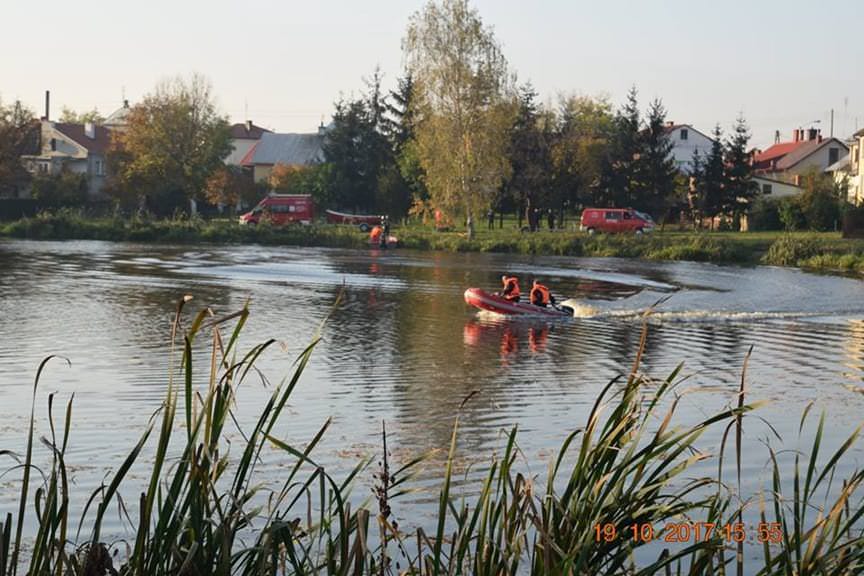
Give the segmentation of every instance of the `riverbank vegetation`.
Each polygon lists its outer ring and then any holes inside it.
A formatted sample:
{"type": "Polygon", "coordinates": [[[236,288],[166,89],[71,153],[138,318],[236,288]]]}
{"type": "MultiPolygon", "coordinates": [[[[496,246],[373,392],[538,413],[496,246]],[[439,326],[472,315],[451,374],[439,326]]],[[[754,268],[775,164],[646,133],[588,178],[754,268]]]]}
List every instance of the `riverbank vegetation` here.
{"type": "MultiPolygon", "coordinates": [[[[486,252],[542,255],[638,258],[656,260],[679,260],[745,264],[763,264],[798,267],[829,272],[864,273],[864,239],[842,239],[838,233],[782,232],[755,232],[661,231],[641,236],[625,235],[588,235],[583,233],[563,230],[519,232],[514,219],[498,227],[478,229],[471,240],[463,232],[439,231],[429,226],[411,225],[395,228],[400,248],[408,249],[455,252],[486,252]]],[[[172,219],[91,217],[78,211],[58,210],[0,225],[0,237],[48,240],[76,239],[173,243],[255,243],[267,245],[313,246],[370,249],[369,237],[356,227],[323,224],[276,227],[267,225],[243,226],[231,221],[180,217],[172,219]]]]}
{"type": "Polygon", "coordinates": [[[276,386],[256,421],[238,435],[229,433],[239,389],[273,339],[241,353],[238,339],[249,316],[248,308],[220,317],[207,308],[190,317],[184,311],[188,296],[179,301],[170,339],[180,358],[167,375],[167,396],[159,412],[142,429],[140,439],[81,509],[73,509],[75,485],[69,474],[75,463],[69,440],[75,425],[73,398],[59,418],[52,409],[55,393],[48,400],[49,435],[36,441],[37,411],[46,359],[37,370],[25,452],[0,451],[19,462],[7,473],[17,475],[18,507],[0,520],[0,575],[335,574],[668,574],[715,575],[746,569],[758,575],[791,574],[853,575],[864,569],[862,472],[844,467],[858,440],[859,428],[831,453],[823,444],[824,416],[813,426],[806,408],[800,426],[813,440],[790,460],[769,444],[767,456],[771,478],[763,493],[748,499],[741,491],[742,432],[756,406],[746,402],[746,373],[728,408],[690,425],[679,424],[676,415],[682,379],[681,366],[659,381],[641,372],[639,351],[630,374],[608,382],[581,427],[572,431],[549,462],[546,475],[527,475],[519,453],[517,428],[509,432],[501,454],[490,458],[483,481],[458,489],[454,485],[460,417],[455,416],[451,442],[445,456],[436,512],[430,522],[413,513],[405,497],[413,492],[412,475],[435,455],[406,456],[394,462],[384,426],[377,472],[364,459],[339,477],[316,463],[316,449],[330,422],[300,438],[278,437],[280,417],[298,386],[320,335],[299,355],[293,371],[276,386]],[[667,524],[691,526],[677,545],[664,542],[667,524]],[[362,477],[374,477],[373,498],[364,499],[351,491],[362,477]],[[260,465],[274,459],[283,464],[279,478],[261,478],[260,465]],[[106,533],[107,514],[118,514],[124,534],[106,533]],[[713,448],[700,445],[700,438],[712,429],[723,442],[713,448]],[[141,493],[129,493],[134,470],[141,493]],[[195,346],[210,330],[209,347],[195,346]]]}

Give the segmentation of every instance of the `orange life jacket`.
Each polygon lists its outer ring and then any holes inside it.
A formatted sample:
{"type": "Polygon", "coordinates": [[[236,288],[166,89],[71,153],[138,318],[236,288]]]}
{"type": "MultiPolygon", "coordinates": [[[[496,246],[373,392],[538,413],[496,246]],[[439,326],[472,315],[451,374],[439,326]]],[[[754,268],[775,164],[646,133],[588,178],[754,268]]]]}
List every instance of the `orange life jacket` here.
{"type": "Polygon", "coordinates": [[[382,228],[381,227],[376,225],[377,226],[373,227],[370,233],[370,240],[374,242],[379,240],[383,232],[382,228]]]}
{"type": "Polygon", "coordinates": [[[547,306],[551,301],[549,288],[541,284],[534,284],[530,293],[530,303],[541,306],[547,306]]]}
{"type": "Polygon", "coordinates": [[[518,300],[520,296],[520,291],[517,277],[506,277],[503,281],[504,288],[502,294],[509,300],[518,300]]]}

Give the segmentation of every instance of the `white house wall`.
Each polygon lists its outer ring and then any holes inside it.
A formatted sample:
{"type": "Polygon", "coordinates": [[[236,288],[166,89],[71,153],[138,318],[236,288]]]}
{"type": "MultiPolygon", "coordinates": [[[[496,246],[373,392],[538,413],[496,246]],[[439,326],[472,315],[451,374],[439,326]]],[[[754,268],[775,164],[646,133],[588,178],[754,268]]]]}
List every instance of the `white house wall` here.
{"type": "Polygon", "coordinates": [[[832,147],[838,149],[838,155],[835,162],[845,157],[848,151],[837,142],[833,142],[824,146],[788,170],[794,174],[803,174],[814,168],[821,172],[833,163],[829,161],[829,151],[832,147]]]}
{"type": "Polygon", "coordinates": [[[757,176],[753,177],[753,179],[759,186],[759,191],[763,196],[765,198],[779,198],[796,195],[801,192],[801,188],[792,184],[780,181],[771,180],[757,176]],[[770,193],[766,194],[764,186],[766,185],[770,186],[770,193]]]}
{"type": "Polygon", "coordinates": [[[679,126],[669,132],[668,137],[673,146],[671,154],[679,171],[689,174],[691,172],[693,157],[698,149],[700,157],[704,160],[710,152],[712,144],[712,140],[689,126],[679,126]],[[687,130],[687,140],[681,140],[682,130],[687,130]]]}

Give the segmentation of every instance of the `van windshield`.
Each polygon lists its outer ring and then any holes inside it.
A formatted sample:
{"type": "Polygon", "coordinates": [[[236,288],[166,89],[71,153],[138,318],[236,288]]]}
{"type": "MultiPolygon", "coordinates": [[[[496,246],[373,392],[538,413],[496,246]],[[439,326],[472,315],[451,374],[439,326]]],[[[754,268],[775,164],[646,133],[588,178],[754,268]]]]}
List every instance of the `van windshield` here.
{"type": "Polygon", "coordinates": [[[634,214],[641,219],[646,221],[649,222],[653,222],[653,220],[651,216],[645,213],[637,211],[634,211],[634,214]]]}

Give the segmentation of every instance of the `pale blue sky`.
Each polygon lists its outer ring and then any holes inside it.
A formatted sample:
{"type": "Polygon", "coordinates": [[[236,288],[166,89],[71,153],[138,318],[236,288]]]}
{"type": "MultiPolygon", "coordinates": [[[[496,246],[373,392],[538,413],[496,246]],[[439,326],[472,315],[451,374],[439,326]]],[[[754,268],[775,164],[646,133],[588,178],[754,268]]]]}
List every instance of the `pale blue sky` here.
{"type": "MultiPolygon", "coordinates": [[[[121,104],[123,92],[133,103],[165,76],[201,72],[211,80],[221,109],[237,122],[248,116],[258,124],[282,131],[310,131],[331,114],[333,101],[342,93],[356,94],[377,63],[390,87],[402,69],[401,41],[410,15],[423,5],[421,0],[340,1],[206,0],[0,0],[4,24],[0,42],[0,97],[6,102],[19,97],[41,115],[44,89],[52,90],[52,117],[64,106],[110,113],[121,104]]],[[[531,80],[545,101],[554,101],[558,93],[606,94],[619,104],[632,84],[638,87],[643,108],[653,96],[664,99],[670,119],[709,132],[717,121],[727,129],[742,110],[754,130],[753,145],[771,144],[775,128],[787,139],[792,129],[818,119],[825,135],[829,130],[829,109],[835,109],[835,136],[844,137],[864,125],[864,0],[835,0],[829,3],[795,0],[728,0],[560,1],[474,0],[484,21],[493,27],[510,64],[521,80],[531,80]]]]}

